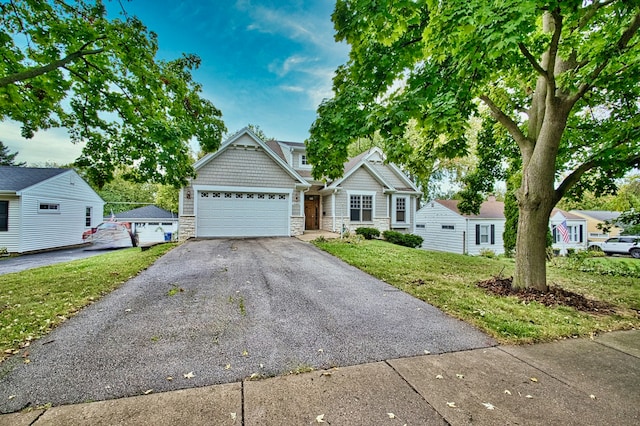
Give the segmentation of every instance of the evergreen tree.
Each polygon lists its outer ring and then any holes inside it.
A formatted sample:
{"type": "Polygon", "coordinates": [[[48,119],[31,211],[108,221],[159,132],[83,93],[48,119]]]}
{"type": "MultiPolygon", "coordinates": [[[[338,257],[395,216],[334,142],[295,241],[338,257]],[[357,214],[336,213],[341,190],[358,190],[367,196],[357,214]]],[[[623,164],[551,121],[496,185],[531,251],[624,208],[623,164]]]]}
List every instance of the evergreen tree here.
{"type": "Polygon", "coordinates": [[[22,167],[27,164],[24,162],[15,163],[15,158],[18,154],[18,152],[10,153],[8,147],[7,148],[1,140],[0,143],[0,165],[11,166],[17,166],[22,167]]]}

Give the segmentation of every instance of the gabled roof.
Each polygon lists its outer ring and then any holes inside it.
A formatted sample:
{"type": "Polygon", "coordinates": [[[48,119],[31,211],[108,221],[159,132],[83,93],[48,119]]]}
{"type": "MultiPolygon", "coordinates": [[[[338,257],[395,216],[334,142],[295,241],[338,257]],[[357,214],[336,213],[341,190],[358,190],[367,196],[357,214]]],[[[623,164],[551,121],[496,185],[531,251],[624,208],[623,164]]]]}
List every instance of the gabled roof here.
{"type": "Polygon", "coordinates": [[[115,214],[116,219],[122,220],[129,219],[156,219],[160,220],[167,219],[176,219],[178,218],[177,214],[171,212],[160,208],[154,205],[149,205],[142,207],[119,213],[115,214]]]}
{"type": "Polygon", "coordinates": [[[433,200],[448,209],[464,217],[468,218],[491,219],[504,219],[504,203],[499,201],[489,200],[482,203],[480,209],[479,214],[464,214],[459,211],[458,206],[459,200],[433,200]]]}
{"type": "Polygon", "coordinates": [[[556,208],[554,208],[551,213],[550,217],[552,217],[559,213],[567,219],[576,220],[586,220],[586,219],[582,217],[563,210],[556,208]]]}
{"type": "Polygon", "coordinates": [[[574,213],[583,216],[587,216],[596,220],[600,221],[613,220],[618,218],[621,213],[616,211],[592,210],[571,210],[570,213],[574,213]]]}
{"type": "Polygon", "coordinates": [[[274,144],[263,141],[247,127],[245,127],[225,141],[216,152],[210,153],[199,160],[193,166],[196,171],[204,166],[212,160],[221,155],[226,149],[243,136],[246,135],[253,139],[262,150],[287,172],[293,179],[297,180],[302,187],[310,187],[311,185],[279,155],[283,153],[277,154],[270,145],[274,144]]]}
{"type": "Polygon", "coordinates": [[[70,171],[72,169],[54,168],[36,168],[9,166],[0,166],[0,191],[7,192],[18,192],[63,173],[70,171]]]}
{"type": "Polygon", "coordinates": [[[403,186],[394,185],[389,176],[384,175],[388,173],[387,169],[383,170],[377,170],[377,166],[369,161],[371,157],[378,156],[384,159],[384,155],[381,149],[377,147],[373,147],[346,162],[344,168],[344,173],[342,177],[332,182],[328,187],[333,188],[338,186],[347,179],[360,168],[366,168],[372,176],[388,189],[392,191],[402,191],[419,193],[418,188],[396,167],[392,164],[387,164],[382,167],[388,168],[399,179],[403,186]]]}

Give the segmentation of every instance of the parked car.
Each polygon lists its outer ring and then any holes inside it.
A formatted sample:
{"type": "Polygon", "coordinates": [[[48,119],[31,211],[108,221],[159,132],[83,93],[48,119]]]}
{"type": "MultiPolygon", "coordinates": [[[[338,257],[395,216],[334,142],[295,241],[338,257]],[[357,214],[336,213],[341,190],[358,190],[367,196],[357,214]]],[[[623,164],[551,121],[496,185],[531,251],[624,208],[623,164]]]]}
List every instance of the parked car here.
{"type": "Polygon", "coordinates": [[[592,250],[602,250],[606,255],[621,254],[628,254],[635,258],[640,259],[640,236],[620,236],[618,237],[610,238],[603,242],[590,242],[588,248],[592,250]]]}
{"type": "Polygon", "coordinates": [[[120,222],[110,221],[108,222],[104,222],[93,228],[84,232],[82,236],[84,241],[91,243],[91,249],[106,249],[132,247],[136,247],[136,242],[135,237],[131,231],[131,224],[128,222],[120,222]]]}

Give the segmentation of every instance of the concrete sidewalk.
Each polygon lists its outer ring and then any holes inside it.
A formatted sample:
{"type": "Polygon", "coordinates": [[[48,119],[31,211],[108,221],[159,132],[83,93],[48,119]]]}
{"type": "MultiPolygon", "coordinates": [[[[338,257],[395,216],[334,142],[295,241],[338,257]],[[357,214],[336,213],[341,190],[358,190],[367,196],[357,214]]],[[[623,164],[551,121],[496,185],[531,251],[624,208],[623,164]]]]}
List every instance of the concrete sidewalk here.
{"type": "Polygon", "coordinates": [[[324,423],[331,425],[366,425],[377,424],[400,425],[496,425],[527,424],[600,425],[605,424],[640,425],[640,330],[607,333],[594,339],[573,339],[552,343],[527,346],[502,346],[468,351],[391,360],[336,369],[162,393],[17,413],[0,416],[0,425],[303,425],[324,423]]]}

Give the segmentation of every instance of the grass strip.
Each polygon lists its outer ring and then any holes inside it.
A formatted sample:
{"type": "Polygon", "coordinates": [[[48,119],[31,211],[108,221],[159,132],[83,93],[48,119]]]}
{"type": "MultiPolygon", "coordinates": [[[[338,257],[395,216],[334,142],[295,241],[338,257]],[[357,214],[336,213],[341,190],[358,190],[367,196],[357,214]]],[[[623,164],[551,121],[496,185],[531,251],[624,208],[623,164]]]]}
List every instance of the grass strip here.
{"type": "Polygon", "coordinates": [[[406,248],[381,241],[328,240],[313,242],[316,246],[354,266],[434,306],[455,317],[474,325],[503,343],[519,344],[550,341],[568,337],[587,336],[599,332],[640,327],[640,284],[636,278],[630,277],[606,276],[548,266],[548,279],[551,284],[615,306],[616,314],[588,314],[565,306],[546,307],[536,302],[526,303],[515,297],[501,297],[489,294],[475,284],[480,281],[496,275],[511,276],[514,269],[514,259],[471,256],[406,248]]]}
{"type": "Polygon", "coordinates": [[[108,252],[104,254],[74,261],[2,275],[0,279],[0,353],[5,357],[23,347],[29,342],[45,335],[58,325],[82,309],[115,289],[150,266],[161,256],[173,248],[177,244],[161,244],[144,251],[134,248],[108,252]]]}

